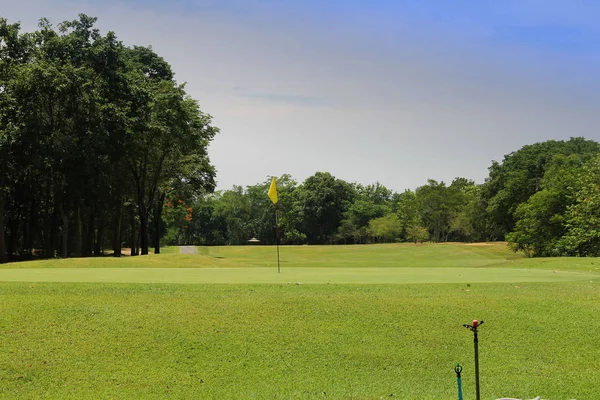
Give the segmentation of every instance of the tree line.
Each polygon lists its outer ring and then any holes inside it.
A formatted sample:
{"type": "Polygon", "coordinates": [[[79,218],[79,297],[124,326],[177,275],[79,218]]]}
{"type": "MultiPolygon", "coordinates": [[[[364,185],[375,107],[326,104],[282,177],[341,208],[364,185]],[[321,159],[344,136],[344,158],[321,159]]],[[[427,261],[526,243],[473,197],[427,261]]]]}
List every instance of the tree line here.
{"type": "Polygon", "coordinates": [[[123,246],[131,247],[131,255],[148,254],[150,243],[160,252],[160,226],[164,201],[169,191],[178,190],[198,195],[214,191],[215,171],[208,158],[207,146],[219,129],[211,126],[211,117],[200,110],[198,103],[185,92],[185,86],[176,82],[171,66],[149,47],[125,46],[112,31],[103,36],[94,26],[96,19],[81,14],[77,20],[64,22],[55,27],[43,18],[35,32],[22,32],[19,24],[0,19],[0,262],[20,258],[101,255],[108,247],[119,257],[123,246]]]}
{"type": "MultiPolygon", "coordinates": [[[[487,179],[481,185],[460,176],[449,184],[432,180],[415,189],[397,193],[380,184],[366,185],[345,182],[326,172],[318,172],[300,184],[287,174],[278,178],[280,238],[282,244],[353,244],[389,242],[458,241],[466,242],[507,240],[514,251],[522,251],[528,256],[600,256],[600,143],[582,138],[572,138],[566,141],[551,140],[526,146],[505,156],[502,162],[492,162],[487,179]]],[[[261,183],[245,187],[236,186],[231,189],[197,197],[175,193],[168,199],[164,216],[166,222],[165,241],[171,244],[189,243],[201,245],[240,245],[255,237],[265,244],[274,244],[274,209],[267,195],[270,178],[261,183]]]]}
{"type": "MultiPolygon", "coordinates": [[[[246,244],[253,236],[265,244],[275,244],[274,208],[267,196],[270,178],[255,185],[214,192],[216,172],[209,159],[206,147],[218,132],[211,119],[185,91],[185,86],[176,82],[171,66],[149,47],[123,45],[112,31],[103,36],[94,26],[96,19],[81,14],[78,19],[53,26],[43,18],[36,32],[22,32],[19,25],[0,18],[0,261],[41,257],[100,256],[107,251],[119,257],[124,246],[130,248],[130,255],[147,254],[151,245],[158,254],[162,242],[166,244],[229,245],[246,244]]],[[[397,193],[380,184],[363,185],[339,179],[326,172],[318,172],[299,183],[286,173],[278,178],[280,238],[283,244],[357,244],[391,242],[508,241],[512,249],[533,256],[600,256],[600,144],[582,137],[563,141],[552,140],[525,146],[489,166],[489,175],[481,185],[460,176],[449,183],[430,180],[416,189],[397,193]]]]}

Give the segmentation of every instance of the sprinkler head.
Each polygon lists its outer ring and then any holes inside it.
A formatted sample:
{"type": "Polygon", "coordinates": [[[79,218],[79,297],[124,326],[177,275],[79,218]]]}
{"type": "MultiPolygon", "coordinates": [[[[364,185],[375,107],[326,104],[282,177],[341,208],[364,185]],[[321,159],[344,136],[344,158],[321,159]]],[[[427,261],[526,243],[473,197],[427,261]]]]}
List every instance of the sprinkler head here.
{"type": "Polygon", "coordinates": [[[477,332],[478,327],[480,327],[484,322],[483,320],[479,321],[477,320],[473,320],[471,325],[465,324],[462,326],[474,332],[477,332]]]}
{"type": "Polygon", "coordinates": [[[460,363],[457,363],[454,369],[458,376],[460,376],[460,374],[462,371],[462,367],[460,363]]]}

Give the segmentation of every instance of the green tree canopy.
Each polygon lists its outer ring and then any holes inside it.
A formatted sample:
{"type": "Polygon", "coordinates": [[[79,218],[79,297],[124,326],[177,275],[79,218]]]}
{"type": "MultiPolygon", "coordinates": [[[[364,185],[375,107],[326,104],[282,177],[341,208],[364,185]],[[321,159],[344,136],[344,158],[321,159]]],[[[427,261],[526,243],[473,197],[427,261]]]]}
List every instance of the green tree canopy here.
{"type": "Polygon", "coordinates": [[[600,153],[597,156],[586,163],[577,178],[573,204],[569,205],[565,217],[565,224],[566,232],[562,238],[558,243],[558,254],[563,255],[587,256],[600,257],[600,153]]]}
{"type": "Polygon", "coordinates": [[[505,156],[502,163],[494,162],[489,169],[489,175],[483,189],[483,197],[488,204],[487,210],[491,225],[490,229],[496,238],[502,239],[506,233],[511,232],[515,225],[515,214],[519,205],[524,203],[535,193],[542,189],[542,180],[549,164],[555,155],[561,154],[566,155],[577,154],[585,161],[594,156],[600,149],[600,144],[593,141],[580,138],[572,138],[567,141],[558,141],[552,140],[525,146],[518,150],[505,156]]]}

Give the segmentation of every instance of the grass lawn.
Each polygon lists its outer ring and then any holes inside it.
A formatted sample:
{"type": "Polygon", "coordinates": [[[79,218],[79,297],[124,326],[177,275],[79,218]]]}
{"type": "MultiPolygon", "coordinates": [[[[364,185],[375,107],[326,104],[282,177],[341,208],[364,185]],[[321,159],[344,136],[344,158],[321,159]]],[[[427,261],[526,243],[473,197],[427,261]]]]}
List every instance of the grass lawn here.
{"type": "MultiPolygon", "coordinates": [[[[281,263],[282,267],[422,267],[477,267],[509,264],[523,258],[509,251],[503,242],[484,246],[476,246],[460,244],[425,244],[421,245],[407,244],[359,245],[341,246],[281,246],[281,263]]],[[[272,246],[240,246],[198,247],[198,255],[179,254],[178,247],[161,248],[161,255],[114,258],[110,257],[55,260],[40,260],[7,264],[0,268],[42,268],[47,267],[54,268],[67,267],[88,268],[123,267],[200,268],[204,267],[223,268],[276,267],[277,263],[276,247],[272,246]]]]}
{"type": "Polygon", "coordinates": [[[0,398],[255,398],[259,399],[320,398],[343,399],[456,399],[454,364],[462,361],[465,399],[474,398],[472,334],[460,325],[476,318],[485,320],[480,335],[482,399],[510,396],[528,398],[540,395],[549,399],[595,399],[600,391],[600,348],[597,334],[600,330],[600,292],[598,259],[521,259],[500,246],[428,245],[389,245],[381,246],[313,247],[282,248],[282,274],[277,274],[270,259],[273,247],[199,248],[200,255],[165,254],[142,257],[26,262],[4,265],[0,272],[0,398]]]}
{"type": "MultiPolygon", "coordinates": [[[[420,268],[424,267],[485,268],[522,268],[575,270],[600,273],[600,259],[588,258],[546,258],[528,259],[509,251],[505,243],[481,244],[474,245],[455,243],[446,244],[396,244],[333,246],[281,246],[281,270],[298,267],[309,268],[420,268]]],[[[4,264],[0,265],[0,269],[31,268],[273,268],[277,268],[276,248],[272,246],[242,246],[198,247],[198,254],[179,254],[178,247],[173,246],[161,249],[162,254],[145,256],[114,258],[113,257],[42,260],[4,264]]]]}
{"type": "Polygon", "coordinates": [[[284,284],[288,283],[303,284],[398,284],[421,283],[448,283],[543,282],[567,282],[600,281],[600,273],[580,271],[514,268],[407,268],[337,268],[297,267],[284,269],[279,275],[276,268],[255,267],[257,268],[81,268],[62,268],[0,269],[0,281],[55,282],[145,283],[218,284],[284,284]]]}

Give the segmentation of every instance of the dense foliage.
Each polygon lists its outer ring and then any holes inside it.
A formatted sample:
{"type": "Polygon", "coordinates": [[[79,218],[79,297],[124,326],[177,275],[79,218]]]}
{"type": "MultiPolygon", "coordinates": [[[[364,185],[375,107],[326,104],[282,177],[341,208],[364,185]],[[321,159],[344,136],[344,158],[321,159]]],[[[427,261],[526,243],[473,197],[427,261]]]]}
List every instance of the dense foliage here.
{"type": "MultiPolygon", "coordinates": [[[[526,146],[506,156],[502,163],[494,162],[490,168],[490,175],[482,185],[463,178],[456,178],[450,185],[432,180],[415,189],[396,194],[379,183],[365,186],[340,180],[327,173],[319,172],[299,184],[288,175],[278,178],[280,231],[282,244],[347,244],[404,241],[412,242],[479,241],[507,240],[514,251],[522,251],[529,256],[600,256],[600,144],[580,138],[573,138],[567,141],[549,141],[526,146]]],[[[252,236],[267,244],[274,244],[274,209],[266,194],[270,182],[268,178],[263,183],[245,188],[239,187],[205,196],[169,201],[165,215],[169,218],[167,237],[168,243],[223,244],[245,244],[252,236]]]]}
{"type": "MultiPolygon", "coordinates": [[[[255,237],[263,244],[275,244],[275,210],[266,194],[271,180],[245,187],[238,186],[215,193],[215,171],[209,160],[206,147],[219,130],[211,125],[211,119],[175,80],[170,65],[148,47],[125,47],[111,31],[103,37],[94,27],[95,19],[81,14],[79,20],[61,23],[56,29],[44,19],[35,33],[22,33],[19,26],[0,18],[0,217],[0,262],[17,258],[100,255],[110,248],[119,257],[123,246],[131,248],[131,255],[147,254],[151,243],[159,253],[161,238],[166,244],[240,245],[255,237]]],[[[512,249],[533,256],[600,256],[600,143],[575,137],[567,141],[552,140],[525,146],[491,165],[488,179],[482,184],[458,177],[449,184],[432,180],[413,190],[396,193],[378,183],[366,186],[341,180],[326,172],[317,172],[300,184],[287,174],[278,178],[280,243],[286,244],[357,244],[401,241],[424,242],[507,240],[512,249]]]]}
{"type": "MultiPolygon", "coordinates": [[[[343,181],[323,172],[318,172],[299,184],[288,175],[277,178],[279,197],[278,209],[281,244],[354,244],[402,241],[473,241],[486,239],[485,225],[479,220],[485,212],[480,199],[480,187],[473,182],[463,178],[456,178],[449,187],[443,182],[429,180],[427,185],[398,194],[391,191],[379,183],[367,186],[343,181]]],[[[275,244],[275,209],[266,195],[271,179],[266,179],[263,183],[244,188],[237,186],[232,189],[200,197],[184,198],[178,194],[168,199],[164,215],[167,220],[167,242],[173,244],[188,243],[214,245],[223,244],[245,244],[250,238],[255,237],[265,244],[275,244]]]]}
{"type": "Polygon", "coordinates": [[[170,65],[149,48],[124,46],[111,31],[104,36],[94,27],[95,19],[81,14],[78,20],[59,24],[56,29],[46,20],[41,20],[38,30],[32,33],[21,33],[19,24],[11,24],[0,18],[0,217],[0,260],[31,257],[35,254],[45,257],[100,255],[107,246],[118,256],[123,245],[131,246],[133,254],[147,254],[150,238],[158,252],[164,199],[171,187],[197,194],[214,190],[214,168],[210,165],[206,148],[218,130],[210,125],[211,118],[200,111],[198,105],[175,80],[170,65]]]}

